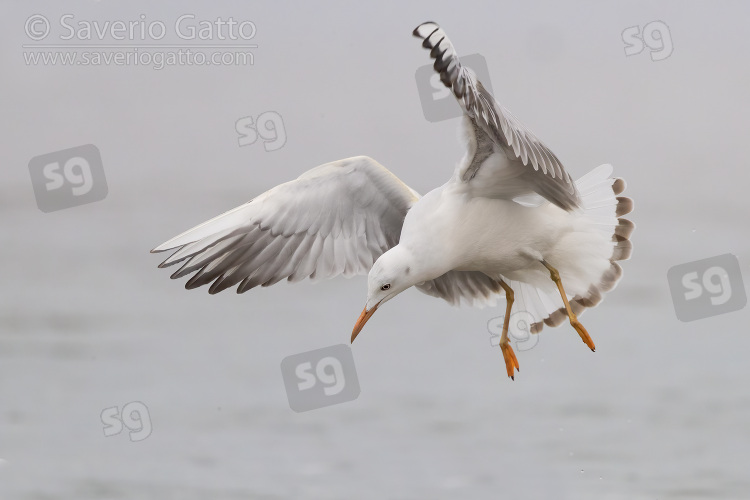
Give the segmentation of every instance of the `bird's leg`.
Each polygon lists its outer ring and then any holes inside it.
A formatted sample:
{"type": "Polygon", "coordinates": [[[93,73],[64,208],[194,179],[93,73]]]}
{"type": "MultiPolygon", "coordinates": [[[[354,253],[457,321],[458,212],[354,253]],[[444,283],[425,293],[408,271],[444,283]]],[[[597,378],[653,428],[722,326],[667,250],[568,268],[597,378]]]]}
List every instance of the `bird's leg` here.
{"type": "Polygon", "coordinates": [[[571,324],[578,333],[584,343],[593,351],[595,351],[595,346],[593,341],[584,327],[578,320],[576,315],[572,310],[568,300],[559,275],[559,272],[546,261],[542,259],[541,263],[550,271],[550,276],[557,286],[567,312],[571,324]]]}
{"type": "Polygon", "coordinates": [[[506,366],[506,370],[509,377],[514,380],[514,368],[520,371],[519,364],[510,344],[508,338],[508,333],[511,310],[514,299],[514,293],[511,287],[501,280],[500,279],[500,284],[504,290],[506,295],[506,310],[501,337],[499,345],[500,345],[506,366]]]}

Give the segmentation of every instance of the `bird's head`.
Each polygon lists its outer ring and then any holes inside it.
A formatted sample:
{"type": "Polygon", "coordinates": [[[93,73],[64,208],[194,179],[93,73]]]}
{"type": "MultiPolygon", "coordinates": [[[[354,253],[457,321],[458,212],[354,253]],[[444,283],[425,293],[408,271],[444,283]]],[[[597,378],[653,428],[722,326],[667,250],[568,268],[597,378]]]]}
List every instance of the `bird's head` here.
{"type": "Polygon", "coordinates": [[[353,329],[351,340],[353,342],[366,323],[379,307],[403,291],[423,280],[418,279],[415,267],[409,252],[397,245],[385,253],[375,262],[368,275],[368,291],[366,304],[353,329]]]}

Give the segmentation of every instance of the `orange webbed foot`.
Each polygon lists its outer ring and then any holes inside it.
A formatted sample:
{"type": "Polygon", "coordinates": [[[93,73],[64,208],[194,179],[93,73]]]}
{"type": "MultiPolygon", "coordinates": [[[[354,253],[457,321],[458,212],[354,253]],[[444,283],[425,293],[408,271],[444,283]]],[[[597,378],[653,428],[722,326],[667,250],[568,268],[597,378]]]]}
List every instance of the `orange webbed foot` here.
{"type": "Polygon", "coordinates": [[[506,366],[507,373],[510,378],[514,381],[514,369],[520,371],[519,364],[514,352],[509,343],[505,343],[500,345],[503,355],[506,366]]]}
{"type": "Polygon", "coordinates": [[[584,343],[595,353],[595,344],[586,330],[583,326],[577,319],[571,320],[571,324],[578,333],[584,343]]]}

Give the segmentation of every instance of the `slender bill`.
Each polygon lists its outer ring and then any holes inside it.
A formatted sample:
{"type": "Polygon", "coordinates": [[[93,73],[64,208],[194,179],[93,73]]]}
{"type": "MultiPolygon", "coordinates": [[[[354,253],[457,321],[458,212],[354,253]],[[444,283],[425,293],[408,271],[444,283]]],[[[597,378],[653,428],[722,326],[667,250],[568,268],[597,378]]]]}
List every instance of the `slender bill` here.
{"type": "Polygon", "coordinates": [[[364,308],[357,321],[354,327],[351,338],[351,342],[353,343],[355,339],[362,329],[366,323],[375,312],[378,308],[379,304],[377,304],[368,311],[366,307],[364,308]]]}

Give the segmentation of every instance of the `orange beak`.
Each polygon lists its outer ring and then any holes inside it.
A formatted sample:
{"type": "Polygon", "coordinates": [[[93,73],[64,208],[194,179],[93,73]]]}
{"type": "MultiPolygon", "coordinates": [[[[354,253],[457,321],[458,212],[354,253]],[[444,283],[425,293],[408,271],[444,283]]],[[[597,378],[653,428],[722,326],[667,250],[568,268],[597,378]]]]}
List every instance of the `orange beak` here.
{"type": "Polygon", "coordinates": [[[355,339],[362,329],[366,323],[375,312],[377,310],[379,303],[372,308],[368,312],[365,306],[354,327],[351,338],[351,342],[353,343],[355,339]]]}

